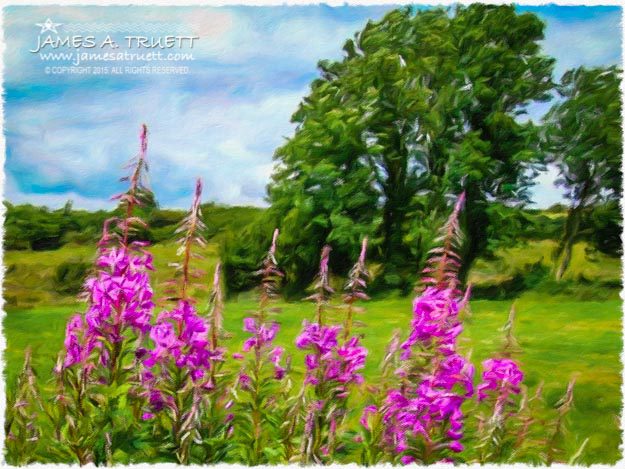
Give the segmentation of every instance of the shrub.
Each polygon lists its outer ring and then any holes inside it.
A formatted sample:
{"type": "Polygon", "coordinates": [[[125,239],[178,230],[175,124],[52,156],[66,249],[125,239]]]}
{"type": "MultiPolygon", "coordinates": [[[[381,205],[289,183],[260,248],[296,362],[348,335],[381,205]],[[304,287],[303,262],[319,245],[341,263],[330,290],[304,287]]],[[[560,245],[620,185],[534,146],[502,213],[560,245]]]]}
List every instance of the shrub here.
{"type": "Polygon", "coordinates": [[[67,294],[78,294],[83,288],[84,282],[91,267],[91,264],[78,260],[71,260],[60,263],[56,266],[54,276],[54,287],[57,292],[67,294]]]}
{"type": "Polygon", "coordinates": [[[620,207],[618,201],[612,201],[605,204],[595,207],[587,216],[584,224],[587,225],[590,232],[589,238],[591,242],[600,252],[613,256],[619,256],[623,253],[621,237],[622,229],[620,207]]]}

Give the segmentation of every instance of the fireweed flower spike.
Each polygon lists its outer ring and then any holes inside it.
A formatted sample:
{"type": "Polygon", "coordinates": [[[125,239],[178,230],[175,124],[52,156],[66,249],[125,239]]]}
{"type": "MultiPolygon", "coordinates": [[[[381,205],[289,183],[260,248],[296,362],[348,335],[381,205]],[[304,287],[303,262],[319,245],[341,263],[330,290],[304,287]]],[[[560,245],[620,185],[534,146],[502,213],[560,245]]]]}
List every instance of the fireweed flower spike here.
{"type": "Polygon", "coordinates": [[[494,396],[496,400],[495,408],[497,409],[498,413],[502,411],[511,394],[519,394],[520,390],[519,386],[523,379],[523,374],[514,360],[508,359],[489,359],[483,362],[483,372],[482,377],[483,381],[478,387],[478,400],[483,400],[488,396],[494,396]]]}
{"type": "MultiPolygon", "coordinates": [[[[80,314],[71,318],[67,327],[65,342],[66,352],[59,378],[59,387],[72,391],[67,394],[72,403],[66,407],[72,412],[71,418],[81,423],[65,435],[75,443],[65,442],[81,464],[95,460],[92,448],[102,429],[97,423],[100,410],[91,399],[93,392],[101,395],[96,387],[105,384],[111,393],[131,379],[134,367],[130,366],[136,344],[149,330],[153,307],[152,294],[148,271],[152,269],[151,256],[135,246],[128,248],[124,246],[102,249],[96,265],[96,274],[85,282],[89,306],[84,318],[80,314]],[[78,438],[78,435],[89,435],[89,438],[78,438]]],[[[118,395],[106,394],[107,404],[101,409],[115,409],[118,404],[118,395]]],[[[132,396],[128,401],[134,405],[132,396]]]]}
{"type": "Polygon", "coordinates": [[[37,419],[39,415],[46,412],[46,407],[42,399],[36,380],[36,376],[32,367],[30,346],[25,350],[24,367],[17,378],[16,389],[7,395],[7,403],[5,427],[6,436],[5,443],[5,455],[13,460],[23,465],[35,462],[34,451],[42,436],[41,430],[37,424],[37,419]]]}
{"type": "Polygon", "coordinates": [[[154,196],[147,187],[146,176],[148,168],[146,156],[147,152],[148,142],[147,136],[148,132],[147,126],[143,123],[140,134],[140,150],[138,155],[130,161],[127,166],[131,171],[130,175],[121,178],[121,181],[129,181],[129,187],[128,192],[111,197],[120,201],[120,207],[124,209],[126,218],[118,219],[118,227],[122,234],[122,244],[127,246],[130,234],[135,225],[145,226],[145,223],[140,219],[133,216],[134,208],[154,196]]]}
{"type": "Polygon", "coordinates": [[[316,322],[319,324],[323,324],[324,320],[324,312],[328,305],[328,301],[330,297],[334,292],[329,283],[329,258],[331,250],[331,246],[325,245],[322,249],[320,259],[319,270],[316,282],[314,286],[315,293],[305,299],[313,301],[316,303],[316,322]]]}
{"type": "Polygon", "coordinates": [[[422,271],[423,275],[421,279],[421,284],[435,286],[439,288],[450,288],[455,291],[458,281],[458,273],[461,266],[461,260],[458,252],[462,244],[464,238],[460,226],[460,214],[465,202],[465,193],[462,192],[455,203],[454,208],[450,216],[442,228],[440,236],[436,240],[436,242],[442,243],[440,247],[436,247],[430,250],[428,260],[426,266],[422,271]]]}
{"type": "MultiPolygon", "coordinates": [[[[191,284],[192,278],[197,278],[203,275],[205,272],[191,269],[191,262],[192,258],[202,258],[199,254],[191,252],[194,245],[203,250],[206,246],[206,241],[202,233],[207,229],[202,220],[201,204],[202,182],[199,177],[196,181],[194,196],[191,208],[188,214],[183,220],[175,233],[184,233],[183,237],[177,241],[180,245],[177,252],[177,256],[182,256],[182,262],[178,267],[178,273],[181,277],[180,298],[185,301],[192,301],[188,296],[188,289],[191,284]]],[[[195,284],[196,288],[202,284],[195,284]]]]}
{"type": "Polygon", "coordinates": [[[408,338],[401,344],[400,365],[396,371],[401,383],[398,389],[390,389],[381,410],[383,416],[385,445],[403,463],[414,462],[431,463],[463,450],[462,440],[463,416],[461,408],[464,401],[473,395],[473,366],[457,353],[456,341],[463,328],[457,316],[460,310],[468,300],[457,287],[460,258],[456,252],[461,247],[462,235],[458,219],[464,202],[464,194],[461,193],[449,218],[443,227],[439,240],[443,247],[432,249],[421,281],[426,287],[413,303],[413,317],[408,338]]]}
{"type": "Polygon", "coordinates": [[[71,354],[65,361],[68,367],[79,361],[84,363],[93,349],[99,351],[98,363],[110,369],[108,381],[119,378],[120,360],[127,329],[132,331],[136,337],[148,332],[153,307],[152,294],[148,271],[153,270],[151,254],[144,250],[145,243],[135,242],[128,244],[128,230],[133,223],[140,222],[133,214],[134,207],[141,202],[138,194],[145,194],[146,190],[143,181],[143,172],[148,168],[145,162],[147,145],[147,128],[143,125],[140,137],[141,150],[130,177],[124,179],[130,181],[130,187],[127,193],[116,197],[120,199],[125,208],[126,218],[105,220],[100,242],[95,274],[85,281],[85,296],[90,304],[85,315],[84,327],[78,327],[82,320],[73,316],[67,329],[66,347],[71,343],[71,354]],[[115,222],[122,232],[121,238],[109,228],[115,222]],[[110,246],[116,239],[120,241],[119,246],[110,246]],[[82,356],[82,360],[75,360],[78,355],[82,356]],[[82,335],[82,340],[78,340],[78,335],[82,335]]]}
{"type": "Polygon", "coordinates": [[[173,309],[159,314],[149,336],[154,346],[146,353],[143,363],[147,369],[143,376],[144,395],[147,399],[147,408],[143,415],[145,420],[164,410],[169,420],[169,426],[166,430],[171,436],[179,463],[189,463],[191,442],[199,439],[199,417],[203,410],[202,393],[214,389],[214,366],[223,360],[223,348],[212,348],[211,334],[209,322],[199,315],[188,295],[188,289],[193,272],[190,265],[192,259],[196,257],[192,251],[193,246],[197,245],[203,247],[205,243],[201,232],[204,228],[201,218],[200,206],[202,185],[198,178],[191,209],[176,232],[185,232],[179,243],[178,255],[182,257],[182,261],[177,270],[179,279],[179,296],[169,299],[178,299],[177,306],[173,309]]]}
{"type": "MultiPolygon", "coordinates": [[[[95,441],[101,434],[101,425],[97,424],[100,409],[115,409],[119,399],[114,394],[116,387],[124,385],[134,371],[131,365],[134,347],[149,330],[153,307],[152,292],[149,279],[149,271],[153,270],[151,254],[144,250],[146,243],[136,241],[130,242],[130,230],[137,225],[145,225],[134,213],[134,208],[151,193],[143,182],[146,169],[147,129],[144,125],[140,135],[140,154],[131,164],[131,175],[123,180],[129,181],[129,191],[113,198],[119,200],[125,217],[108,219],[104,224],[94,271],[85,282],[85,291],[82,296],[88,301],[86,314],[73,316],[68,323],[64,344],[66,351],[61,367],[57,371],[59,388],[67,391],[62,391],[69,413],[67,417],[78,423],[62,437],[72,439],[64,442],[80,463],[95,461],[96,456],[92,449],[95,441]],[[104,406],[94,406],[94,395],[107,401],[104,406]],[[111,394],[96,391],[97,386],[106,385],[111,394]],[[84,438],[77,438],[78,435],[90,435],[84,438]]],[[[64,423],[57,423],[57,429],[64,423]]]]}
{"type": "Polygon", "coordinates": [[[260,276],[261,280],[258,315],[262,322],[264,322],[268,312],[267,307],[271,301],[277,297],[277,291],[281,278],[285,275],[279,270],[275,255],[276,253],[277,241],[280,229],[276,228],[273,233],[272,242],[269,250],[263,262],[261,269],[256,272],[256,275],[260,276]]]}
{"type": "MultiPolygon", "coordinates": [[[[522,399],[520,407],[515,397],[521,393],[521,384],[523,380],[523,374],[514,360],[507,358],[486,359],[483,363],[482,381],[477,388],[477,398],[479,402],[483,402],[488,410],[486,416],[480,415],[479,419],[481,423],[478,429],[479,442],[476,446],[479,462],[487,462],[490,454],[501,453],[505,441],[509,439],[506,421],[519,412],[522,412],[527,405],[526,399],[522,399]]],[[[517,435],[516,439],[520,444],[528,435],[517,435]]],[[[527,434],[527,428],[520,431],[527,434]]],[[[531,421],[527,420],[526,425],[531,421]]]]}
{"type": "Polygon", "coordinates": [[[128,342],[148,332],[153,308],[152,293],[148,271],[153,270],[151,254],[144,250],[145,243],[135,242],[127,245],[129,228],[140,220],[132,215],[134,207],[140,203],[140,194],[145,194],[146,190],[142,182],[143,173],[146,168],[147,128],[143,126],[141,136],[141,147],[140,154],[130,177],[125,179],[130,180],[130,188],[127,193],[117,197],[125,208],[125,219],[110,219],[104,223],[102,237],[99,243],[99,255],[96,261],[96,273],[85,281],[85,295],[89,303],[83,326],[81,318],[73,317],[68,325],[65,344],[68,354],[65,360],[65,366],[71,366],[79,362],[91,369],[99,365],[108,370],[108,376],[102,378],[110,383],[119,379],[125,350],[128,342]],[[96,361],[91,367],[86,364],[93,350],[98,351],[96,361]],[[115,222],[122,233],[121,238],[109,228],[115,222]],[[121,242],[118,246],[110,245],[117,239],[121,242]]]}
{"type": "Polygon", "coordinates": [[[302,332],[295,341],[297,348],[310,351],[305,357],[306,375],[304,384],[310,386],[309,400],[317,404],[308,406],[310,415],[307,419],[307,425],[311,429],[303,434],[309,441],[303,444],[307,450],[304,454],[305,462],[319,462],[331,460],[337,445],[337,433],[347,414],[346,401],[352,385],[362,384],[364,378],[357,372],[364,367],[368,351],[359,344],[359,337],[349,337],[349,330],[352,324],[353,304],[357,299],[365,299],[364,289],[366,285],[363,279],[366,274],[365,260],[366,242],[365,238],[358,261],[351,271],[344,298],[348,309],[342,335],[340,326],[322,324],[323,311],[333,290],[329,286],[329,247],[325,246],[322,251],[316,291],[310,298],[317,302],[317,322],[313,323],[304,320],[302,332]],[[343,340],[341,344],[339,337],[343,340]]]}
{"type": "Polygon", "coordinates": [[[369,298],[364,291],[367,285],[366,282],[369,276],[365,263],[368,239],[365,237],[362,242],[360,254],[356,263],[349,272],[348,280],[345,286],[345,292],[343,300],[347,308],[346,318],[343,329],[343,339],[347,340],[350,336],[353,324],[353,315],[357,310],[353,304],[360,300],[368,300],[369,298]]]}
{"type": "Polygon", "coordinates": [[[241,356],[243,361],[235,391],[241,412],[235,415],[235,426],[242,428],[240,443],[240,449],[246,462],[253,465],[271,463],[270,455],[280,442],[271,439],[272,432],[276,432],[279,425],[272,416],[278,409],[275,397],[279,391],[278,383],[284,378],[286,370],[281,364],[283,349],[272,344],[279,330],[279,324],[275,321],[270,321],[269,317],[277,311],[269,307],[271,302],[276,298],[280,280],[283,276],[276,261],[276,253],[279,230],[275,229],[270,247],[263,261],[262,268],[255,273],[260,276],[259,299],[257,310],[243,321],[243,330],[250,335],[244,342],[241,356]]]}
{"type": "Polygon", "coordinates": [[[216,263],[213,279],[213,287],[209,299],[208,316],[210,324],[211,336],[211,349],[216,350],[219,346],[219,341],[220,335],[223,331],[223,317],[224,305],[223,294],[221,286],[221,262],[216,263]]]}

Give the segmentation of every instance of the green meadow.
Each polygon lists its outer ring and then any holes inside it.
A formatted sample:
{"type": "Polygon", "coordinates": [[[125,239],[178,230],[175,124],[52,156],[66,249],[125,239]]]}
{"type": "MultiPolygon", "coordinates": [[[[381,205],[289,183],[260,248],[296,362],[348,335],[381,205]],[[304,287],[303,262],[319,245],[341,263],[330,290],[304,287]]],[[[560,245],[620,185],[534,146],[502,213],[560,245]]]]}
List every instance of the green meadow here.
{"type": "MultiPolygon", "coordinates": [[[[472,299],[461,341],[465,354],[469,352],[480,373],[480,362],[502,348],[503,328],[513,303],[516,310],[514,333],[522,350],[518,356],[525,375],[525,382],[531,391],[544,381],[544,399],[552,407],[563,394],[570,379],[575,378],[575,405],[568,422],[571,437],[567,441],[567,452],[572,455],[587,437],[588,441],[581,460],[586,463],[613,463],[619,460],[621,391],[621,304],[617,289],[607,287],[620,281],[620,263],[618,259],[587,256],[581,243],[576,248],[568,279],[555,286],[545,280],[512,296],[501,288],[501,299],[472,299]]],[[[52,391],[51,372],[56,356],[62,348],[66,319],[74,312],[84,311],[84,304],[54,291],[54,265],[71,260],[91,262],[95,252],[90,248],[68,245],[56,251],[9,251],[5,253],[5,296],[14,298],[7,305],[3,326],[7,344],[5,355],[5,376],[10,390],[21,367],[25,348],[32,347],[34,365],[41,384],[49,397],[52,391]]],[[[364,371],[365,377],[375,381],[386,345],[396,328],[406,335],[411,319],[411,298],[391,295],[366,302],[359,331],[370,354],[364,371]]],[[[476,287],[508,285],[530,264],[540,264],[548,271],[550,267],[548,254],[554,243],[543,240],[500,252],[496,260],[479,260],[470,278],[476,287]]],[[[295,376],[302,372],[303,354],[295,348],[294,341],[304,319],[312,319],[314,307],[306,302],[279,303],[281,311],[276,318],[282,326],[276,342],[292,353],[295,376]]],[[[226,301],[225,328],[232,336],[229,340],[230,351],[239,350],[245,335],[242,330],[242,320],[255,305],[254,293],[246,293],[226,301]]],[[[159,296],[162,283],[173,273],[167,262],[174,257],[175,245],[158,243],[150,249],[156,257],[153,283],[159,296]]],[[[216,259],[216,246],[210,245],[201,266],[210,278],[216,259]]],[[[197,290],[201,307],[207,293],[197,290]]]]}

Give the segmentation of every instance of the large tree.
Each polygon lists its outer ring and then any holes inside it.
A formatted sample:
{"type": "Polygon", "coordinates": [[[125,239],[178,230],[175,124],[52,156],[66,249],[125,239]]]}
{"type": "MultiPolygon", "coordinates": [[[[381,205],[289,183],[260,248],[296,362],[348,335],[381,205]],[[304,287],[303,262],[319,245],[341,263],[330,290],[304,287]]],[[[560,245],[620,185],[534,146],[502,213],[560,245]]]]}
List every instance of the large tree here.
{"type": "MultiPolygon", "coordinates": [[[[558,184],[564,187],[566,198],[571,201],[563,235],[555,254],[557,260],[555,276],[559,281],[566,271],[571,260],[573,245],[577,241],[584,211],[601,203],[615,204],[621,196],[622,188],[621,160],[622,156],[622,137],[620,83],[620,70],[613,66],[608,68],[578,68],[564,73],[559,90],[563,100],[554,105],[545,118],[545,141],[550,160],[558,168],[559,174],[558,184]]],[[[613,211],[618,217],[619,210],[613,211]]]]}
{"type": "Polygon", "coordinates": [[[283,254],[289,265],[304,265],[292,278],[302,285],[310,280],[319,248],[325,241],[337,246],[335,269],[339,271],[364,234],[373,234],[374,258],[383,261],[382,283],[389,286],[407,288],[400,282],[418,267],[449,204],[448,195],[467,190],[465,265],[470,266],[474,258],[485,249],[489,222],[485,202],[494,199],[513,203],[524,201],[528,167],[533,163],[534,126],[517,122],[516,117],[530,101],[549,99],[553,60],[541,54],[539,42],[543,37],[544,24],[532,13],[517,14],[513,6],[458,6],[454,11],[435,9],[417,11],[409,7],[393,10],[378,22],[371,22],[345,44],[343,60],[319,62],[320,75],[293,116],[297,131],[275,154],[278,166],[269,188],[268,220],[285,228],[283,254]]]}

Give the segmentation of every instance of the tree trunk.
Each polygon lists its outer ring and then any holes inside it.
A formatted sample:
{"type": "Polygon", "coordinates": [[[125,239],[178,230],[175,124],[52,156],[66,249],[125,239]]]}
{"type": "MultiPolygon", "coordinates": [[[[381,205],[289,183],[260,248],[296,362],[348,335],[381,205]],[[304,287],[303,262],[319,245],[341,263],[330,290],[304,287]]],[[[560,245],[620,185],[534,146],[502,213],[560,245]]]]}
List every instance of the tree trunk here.
{"type": "Polygon", "coordinates": [[[470,270],[476,259],[484,252],[487,247],[488,242],[487,235],[490,222],[486,210],[487,204],[483,199],[479,187],[475,184],[468,184],[465,191],[466,197],[465,208],[464,212],[466,221],[463,232],[465,237],[461,252],[462,264],[459,273],[460,285],[466,285],[470,270]]]}
{"type": "Polygon", "coordinates": [[[406,255],[402,248],[403,242],[403,236],[402,229],[405,219],[405,208],[398,205],[396,201],[388,200],[383,209],[383,221],[384,251],[385,261],[394,264],[406,255]]]}
{"type": "Polygon", "coordinates": [[[569,209],[565,226],[564,234],[556,253],[556,259],[558,263],[555,275],[555,279],[559,282],[562,278],[569,266],[572,258],[572,251],[575,243],[579,228],[583,206],[581,204],[577,206],[569,209]]]}
{"type": "Polygon", "coordinates": [[[563,236],[557,249],[554,256],[557,264],[555,276],[556,281],[560,281],[568,268],[572,258],[572,252],[579,230],[582,214],[588,200],[588,194],[590,190],[590,181],[593,175],[591,173],[591,177],[584,183],[580,192],[578,205],[570,207],[568,213],[563,236]]]}
{"type": "MultiPolygon", "coordinates": [[[[385,171],[387,176],[383,186],[385,201],[383,209],[382,231],[383,239],[384,271],[388,273],[396,273],[405,265],[408,258],[403,242],[404,226],[411,195],[407,193],[408,161],[401,134],[393,131],[389,144],[392,149],[384,158],[385,171]]],[[[388,286],[395,288],[401,286],[393,282],[384,282],[388,286]]]]}

